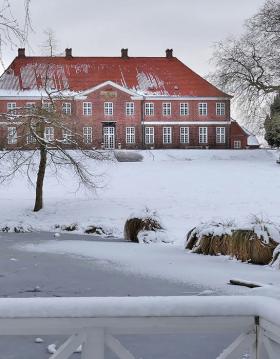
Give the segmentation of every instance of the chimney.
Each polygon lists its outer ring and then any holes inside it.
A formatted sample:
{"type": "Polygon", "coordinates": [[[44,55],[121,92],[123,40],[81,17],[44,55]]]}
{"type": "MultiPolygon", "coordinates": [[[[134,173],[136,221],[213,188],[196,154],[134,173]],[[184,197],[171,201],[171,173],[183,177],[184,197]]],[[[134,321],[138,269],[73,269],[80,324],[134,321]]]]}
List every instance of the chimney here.
{"type": "Polygon", "coordinates": [[[166,58],[170,59],[173,58],[173,49],[166,49],[166,58]]]}
{"type": "Polygon", "coordinates": [[[18,57],[22,57],[21,58],[25,57],[25,48],[18,48],[18,57]]]}
{"type": "Polygon", "coordinates": [[[128,56],[128,49],[126,48],[127,49],[122,48],[121,51],[121,58],[126,59],[130,58],[128,56]]]}
{"type": "Polygon", "coordinates": [[[66,48],[65,51],[65,57],[68,58],[72,58],[73,57],[72,54],[72,48],[66,48]]]}

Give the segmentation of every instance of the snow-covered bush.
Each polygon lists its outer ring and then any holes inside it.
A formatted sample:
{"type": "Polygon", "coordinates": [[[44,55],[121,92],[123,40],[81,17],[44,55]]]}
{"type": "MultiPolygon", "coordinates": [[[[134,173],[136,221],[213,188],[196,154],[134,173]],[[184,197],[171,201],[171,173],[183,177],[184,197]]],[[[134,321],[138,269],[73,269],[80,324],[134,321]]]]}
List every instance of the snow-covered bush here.
{"type": "Polygon", "coordinates": [[[118,162],[140,162],[143,160],[143,156],[139,153],[134,151],[129,151],[121,150],[119,151],[114,151],[115,158],[116,158],[118,162]]]}
{"type": "Polygon", "coordinates": [[[73,224],[65,225],[60,226],[60,227],[62,231],[66,231],[70,232],[75,231],[78,229],[78,224],[76,223],[71,223],[73,224]]]}
{"type": "Polygon", "coordinates": [[[169,242],[165,234],[164,229],[156,212],[150,210],[146,208],[144,211],[136,214],[132,214],[127,220],[124,227],[124,236],[125,240],[129,240],[130,241],[139,243],[164,242],[169,242]]]}
{"type": "Polygon", "coordinates": [[[248,262],[263,265],[271,263],[273,256],[273,252],[280,242],[280,227],[273,223],[259,218],[255,216],[247,223],[241,226],[237,226],[234,222],[223,223],[216,222],[204,223],[192,229],[187,235],[186,244],[186,248],[195,253],[210,255],[228,255],[244,262],[248,262]]]}
{"type": "Polygon", "coordinates": [[[89,234],[101,235],[105,235],[106,234],[103,228],[102,228],[98,226],[91,225],[87,227],[84,231],[84,233],[89,234]]]}

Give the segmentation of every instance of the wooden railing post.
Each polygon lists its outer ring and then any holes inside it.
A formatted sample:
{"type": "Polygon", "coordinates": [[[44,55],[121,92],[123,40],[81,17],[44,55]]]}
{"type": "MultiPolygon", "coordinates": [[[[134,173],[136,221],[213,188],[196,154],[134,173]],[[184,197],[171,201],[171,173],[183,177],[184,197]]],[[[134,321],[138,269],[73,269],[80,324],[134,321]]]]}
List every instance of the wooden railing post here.
{"type": "Polygon", "coordinates": [[[96,329],[91,329],[87,331],[86,336],[85,342],[83,343],[82,350],[82,359],[103,359],[105,358],[104,354],[105,344],[105,337],[104,330],[100,328],[96,329]]]}

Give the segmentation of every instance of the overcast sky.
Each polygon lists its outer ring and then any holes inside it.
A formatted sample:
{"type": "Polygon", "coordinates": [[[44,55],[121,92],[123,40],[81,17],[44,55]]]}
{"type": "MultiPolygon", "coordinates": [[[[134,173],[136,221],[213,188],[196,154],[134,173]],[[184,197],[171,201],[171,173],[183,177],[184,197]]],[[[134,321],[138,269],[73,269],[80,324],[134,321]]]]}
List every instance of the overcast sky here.
{"type": "MultiPolygon", "coordinates": [[[[31,11],[32,24],[35,32],[29,38],[30,46],[27,51],[31,55],[42,55],[41,43],[45,40],[44,29],[51,28],[55,32],[60,48],[72,47],[74,56],[119,56],[121,47],[128,48],[130,56],[165,56],[165,48],[173,48],[176,56],[194,70],[203,75],[207,74],[210,69],[209,60],[211,56],[213,43],[222,39],[231,34],[237,35],[242,32],[244,20],[254,14],[264,2],[263,0],[124,0],[32,0],[31,11]]],[[[11,0],[16,18],[23,19],[23,0],[11,0]]],[[[17,53],[17,48],[9,49],[4,52],[5,65],[9,63],[17,53]]]]}

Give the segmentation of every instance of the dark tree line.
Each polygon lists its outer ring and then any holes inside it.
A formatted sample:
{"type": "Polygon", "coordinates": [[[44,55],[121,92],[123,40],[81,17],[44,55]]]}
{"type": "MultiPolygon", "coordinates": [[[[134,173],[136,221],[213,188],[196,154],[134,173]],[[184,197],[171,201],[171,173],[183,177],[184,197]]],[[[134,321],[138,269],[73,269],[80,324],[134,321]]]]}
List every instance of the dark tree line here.
{"type": "Polygon", "coordinates": [[[266,116],[265,123],[264,122],[265,132],[265,138],[268,143],[270,146],[279,148],[280,146],[280,94],[277,94],[275,97],[273,102],[270,107],[270,114],[266,116]]]}

